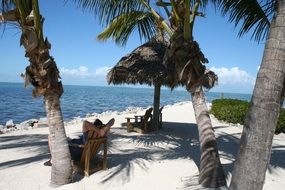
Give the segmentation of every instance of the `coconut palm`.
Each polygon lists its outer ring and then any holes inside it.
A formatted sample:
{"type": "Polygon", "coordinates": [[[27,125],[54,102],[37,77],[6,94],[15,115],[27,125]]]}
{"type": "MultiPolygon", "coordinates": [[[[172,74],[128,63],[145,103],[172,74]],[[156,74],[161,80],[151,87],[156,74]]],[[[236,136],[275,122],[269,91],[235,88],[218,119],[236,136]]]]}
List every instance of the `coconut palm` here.
{"type": "Polygon", "coordinates": [[[192,32],[196,16],[203,16],[200,7],[204,7],[208,1],[194,0],[187,0],[183,1],[173,0],[169,2],[164,2],[161,0],[154,1],[140,0],[126,0],[122,1],[112,0],[101,1],[95,0],[75,0],[82,8],[91,10],[95,15],[99,16],[101,22],[108,25],[105,31],[98,36],[99,39],[106,39],[112,37],[118,43],[124,45],[132,31],[137,28],[141,37],[148,39],[156,33],[152,31],[164,31],[168,37],[170,42],[164,56],[163,63],[166,67],[168,72],[168,82],[172,88],[179,85],[183,85],[191,93],[193,105],[198,126],[200,142],[200,147],[201,153],[199,182],[205,187],[217,187],[226,185],[225,176],[220,162],[216,140],[206,104],[202,87],[211,88],[217,79],[217,76],[212,72],[206,69],[204,65],[208,60],[204,56],[193,36],[192,32]],[[158,10],[165,10],[165,15],[160,15],[158,10]],[[155,26],[156,30],[152,30],[155,26]],[[164,20],[163,16],[167,17],[164,20]]]}
{"type": "Polygon", "coordinates": [[[43,18],[40,14],[39,6],[37,0],[2,0],[0,18],[0,22],[7,24],[17,24],[21,30],[21,36],[20,43],[25,47],[25,57],[29,58],[30,65],[26,67],[25,78],[25,86],[27,86],[30,82],[34,88],[32,94],[33,97],[43,96],[45,104],[50,134],[49,135],[51,149],[51,153],[53,160],[51,174],[51,185],[57,186],[69,183],[71,180],[72,169],[71,164],[71,160],[67,142],[60,104],[60,97],[64,91],[60,80],[59,72],[53,57],[49,54],[50,44],[43,34],[43,18]]]}
{"type": "Polygon", "coordinates": [[[265,178],[265,174],[269,163],[273,137],[279,113],[280,106],[283,104],[285,90],[284,86],[285,68],[285,18],[285,0],[218,0],[219,5],[225,15],[229,13],[231,21],[237,25],[241,22],[241,28],[239,34],[241,35],[253,29],[253,38],[259,41],[266,38],[265,48],[261,65],[257,77],[249,109],[247,115],[241,138],[239,151],[233,171],[232,181],[230,185],[230,189],[251,190],[261,190],[263,186],[265,178]]]}

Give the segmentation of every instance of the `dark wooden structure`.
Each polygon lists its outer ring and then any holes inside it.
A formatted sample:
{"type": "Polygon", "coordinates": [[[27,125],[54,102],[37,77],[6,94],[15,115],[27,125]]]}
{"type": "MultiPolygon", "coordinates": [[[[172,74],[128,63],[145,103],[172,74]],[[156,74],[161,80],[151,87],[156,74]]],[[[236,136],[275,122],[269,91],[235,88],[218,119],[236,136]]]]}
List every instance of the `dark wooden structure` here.
{"type": "Polygon", "coordinates": [[[130,132],[135,131],[139,133],[143,133],[154,130],[153,129],[152,120],[152,114],[153,108],[148,108],[150,109],[147,109],[144,115],[136,115],[133,117],[127,117],[127,131],[130,132]],[[132,121],[133,119],[133,123],[132,121]]]}
{"type": "Polygon", "coordinates": [[[81,171],[85,176],[89,176],[90,174],[95,172],[101,170],[107,169],[107,140],[108,140],[107,136],[102,137],[98,137],[98,134],[94,131],[89,130],[87,140],[84,145],[74,144],[69,144],[69,146],[73,146],[78,148],[82,148],[82,154],[80,159],[78,160],[73,160],[74,167],[75,167],[81,171]],[[102,158],[98,159],[98,153],[101,147],[103,148],[103,153],[102,158]]]}

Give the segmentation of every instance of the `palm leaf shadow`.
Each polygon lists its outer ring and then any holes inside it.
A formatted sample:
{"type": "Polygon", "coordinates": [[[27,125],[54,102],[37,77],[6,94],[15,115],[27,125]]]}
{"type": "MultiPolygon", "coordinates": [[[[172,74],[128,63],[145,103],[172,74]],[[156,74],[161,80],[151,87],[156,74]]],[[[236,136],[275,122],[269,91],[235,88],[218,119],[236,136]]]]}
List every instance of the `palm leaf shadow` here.
{"type": "MultiPolygon", "coordinates": [[[[216,137],[218,145],[219,154],[220,158],[226,159],[227,160],[231,162],[224,163],[222,164],[225,174],[228,178],[232,171],[234,166],[234,162],[239,150],[240,137],[241,133],[239,133],[229,134],[225,132],[219,131],[220,132],[216,133],[216,137]]],[[[269,172],[273,172],[273,169],[277,167],[285,168],[285,146],[278,145],[274,145],[272,148],[270,163],[268,168],[269,172]]],[[[191,189],[196,190],[205,189],[198,184],[198,182],[197,184],[199,176],[188,176],[183,180],[185,189],[191,189]]],[[[228,127],[229,126],[217,126],[213,128],[215,129],[220,129],[228,127]]]]}
{"type": "Polygon", "coordinates": [[[17,135],[5,136],[1,136],[0,141],[0,151],[4,149],[4,151],[9,149],[9,151],[21,147],[22,150],[27,149],[29,149],[29,152],[33,151],[33,156],[5,161],[0,163],[0,169],[1,169],[18,166],[36,162],[40,161],[44,159],[48,159],[49,157],[47,138],[48,135],[38,134],[34,134],[30,135],[17,135]]]}
{"type": "MultiPolygon", "coordinates": [[[[200,164],[200,154],[197,124],[189,123],[163,122],[163,126],[162,130],[142,135],[135,133],[127,133],[125,127],[117,128],[113,128],[109,136],[108,168],[109,168],[100,183],[105,183],[110,181],[119,174],[125,177],[122,178],[122,183],[126,183],[130,181],[134,171],[134,168],[137,166],[146,171],[149,169],[146,163],[149,162],[180,159],[193,159],[198,169],[200,164]],[[124,148],[120,142],[123,142],[133,144],[134,148],[124,148]]],[[[240,133],[230,134],[220,131],[217,136],[217,140],[220,157],[232,162],[222,163],[226,176],[229,176],[233,168],[235,158],[238,152],[240,133]]],[[[284,156],[285,156],[285,146],[274,146],[272,149],[272,155],[269,169],[275,167],[280,167],[285,168],[284,156]]],[[[189,189],[200,189],[198,182],[198,175],[181,178],[184,188],[189,189]]],[[[228,126],[218,126],[213,129],[220,129],[228,126]]]]}
{"type": "MultiPolygon", "coordinates": [[[[110,134],[110,141],[113,142],[109,146],[110,152],[108,160],[108,165],[110,169],[101,182],[104,183],[110,180],[116,176],[121,175],[126,176],[123,180],[124,183],[129,181],[131,179],[133,170],[136,164],[137,165],[147,172],[148,168],[145,163],[148,162],[168,160],[174,160],[180,158],[193,159],[198,168],[199,166],[199,149],[197,124],[187,123],[163,122],[163,126],[162,130],[142,135],[139,135],[135,133],[130,133],[125,135],[121,132],[110,134]],[[119,142],[123,142],[130,143],[134,145],[135,149],[122,149],[118,143],[119,142]],[[119,152],[121,153],[114,153],[119,152]]],[[[115,130],[122,130],[127,131],[123,128],[115,130]]]]}
{"type": "MultiPolygon", "coordinates": [[[[241,133],[237,133],[233,134],[230,135],[224,132],[220,132],[218,138],[217,136],[218,146],[219,144],[220,157],[233,161],[231,163],[223,164],[223,168],[224,168],[226,174],[228,174],[232,172],[234,164],[235,158],[237,156],[239,148],[240,138],[241,133]]],[[[269,171],[277,167],[285,168],[285,159],[284,161],[285,153],[285,146],[281,145],[274,145],[272,146],[271,157],[269,167],[268,166],[269,171]]],[[[277,140],[275,144],[278,144],[277,140]]]]}

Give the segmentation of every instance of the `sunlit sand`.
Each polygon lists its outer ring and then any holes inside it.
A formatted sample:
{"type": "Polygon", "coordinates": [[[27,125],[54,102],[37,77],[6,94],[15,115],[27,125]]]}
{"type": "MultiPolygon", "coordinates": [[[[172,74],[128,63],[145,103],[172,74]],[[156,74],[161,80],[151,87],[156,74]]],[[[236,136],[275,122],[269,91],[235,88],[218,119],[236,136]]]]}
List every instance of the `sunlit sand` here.
{"type": "MultiPolygon", "coordinates": [[[[101,171],[94,173],[89,177],[85,177],[79,174],[74,175],[73,183],[63,186],[57,189],[83,189],[87,190],[98,189],[123,189],[138,190],[149,189],[154,190],[197,189],[202,189],[198,184],[199,167],[199,144],[197,127],[191,102],[185,102],[169,106],[165,106],[162,112],[163,116],[163,125],[162,129],[156,132],[145,134],[131,133],[127,133],[126,128],[121,126],[121,123],[126,122],[125,117],[133,115],[135,113],[125,112],[110,112],[97,115],[103,122],[107,122],[110,118],[114,117],[116,121],[109,134],[108,161],[108,170],[101,171]]],[[[27,130],[19,130],[0,135],[0,189],[11,190],[19,189],[23,190],[44,189],[50,189],[49,182],[50,184],[51,167],[44,166],[43,164],[49,157],[49,153],[47,144],[48,127],[40,127],[27,130]]],[[[212,119],[218,143],[221,161],[229,182],[235,156],[238,150],[238,145],[242,127],[238,125],[232,125],[219,122],[214,118],[212,119]]],[[[267,172],[264,190],[271,190],[284,189],[285,185],[285,134],[275,135],[270,165],[267,172]]],[[[66,131],[68,137],[73,138],[81,134],[81,124],[83,119],[87,119],[93,121],[96,117],[92,116],[87,118],[79,118],[73,120],[65,123],[66,131]]],[[[143,114],[145,110],[139,110],[137,114],[143,114]]]]}

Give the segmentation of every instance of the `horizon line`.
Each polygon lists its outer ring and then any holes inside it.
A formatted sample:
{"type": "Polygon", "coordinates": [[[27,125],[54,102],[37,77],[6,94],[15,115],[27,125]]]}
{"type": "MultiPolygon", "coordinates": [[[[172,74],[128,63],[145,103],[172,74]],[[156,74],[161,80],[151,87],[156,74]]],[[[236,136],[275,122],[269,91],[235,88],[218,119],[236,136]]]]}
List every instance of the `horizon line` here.
{"type": "MultiPolygon", "coordinates": [[[[127,85],[128,84],[116,85],[113,84],[109,85],[110,84],[104,85],[100,85],[76,84],[63,84],[63,86],[73,86],[90,87],[102,87],[119,88],[129,88],[140,89],[147,88],[145,89],[150,89],[154,88],[152,86],[142,85],[131,85],[133,84],[127,85]]],[[[244,93],[236,92],[222,91],[218,91],[204,90],[205,93],[219,93],[236,94],[241,94],[252,95],[252,93],[246,92],[248,93],[242,92],[244,93]]],[[[20,84],[23,84],[24,86],[24,82],[14,82],[0,81],[0,83],[20,84]]],[[[181,91],[187,90],[182,87],[178,87],[174,90],[181,91]]],[[[170,90],[172,89],[165,87],[160,88],[163,90],[170,90]]],[[[30,84],[28,87],[32,87],[30,84]]]]}

